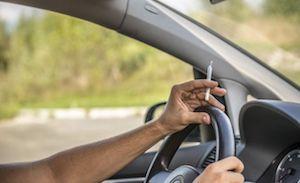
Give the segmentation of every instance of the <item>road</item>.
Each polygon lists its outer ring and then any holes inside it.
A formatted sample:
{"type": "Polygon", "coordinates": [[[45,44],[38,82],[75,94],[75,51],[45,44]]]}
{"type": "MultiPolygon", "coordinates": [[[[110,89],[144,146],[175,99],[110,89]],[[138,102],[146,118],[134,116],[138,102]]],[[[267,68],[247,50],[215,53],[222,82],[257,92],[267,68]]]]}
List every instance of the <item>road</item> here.
{"type": "Polygon", "coordinates": [[[143,125],[143,121],[141,116],[133,116],[131,117],[127,117],[123,119],[103,119],[93,120],[89,119],[79,120],[47,120],[42,122],[36,121],[30,121],[25,123],[15,122],[0,122],[0,163],[6,163],[28,161],[37,160],[48,156],[65,149],[99,140],[113,136],[137,127],[143,125]]]}

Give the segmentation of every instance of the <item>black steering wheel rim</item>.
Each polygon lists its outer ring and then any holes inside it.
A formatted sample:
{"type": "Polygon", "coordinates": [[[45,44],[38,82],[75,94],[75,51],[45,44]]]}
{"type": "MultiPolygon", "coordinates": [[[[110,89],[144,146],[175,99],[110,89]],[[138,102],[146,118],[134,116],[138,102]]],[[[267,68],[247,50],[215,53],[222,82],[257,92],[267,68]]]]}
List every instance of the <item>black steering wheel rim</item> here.
{"type": "MultiPolygon", "coordinates": [[[[232,125],[228,117],[224,112],[217,108],[209,106],[204,108],[199,108],[195,111],[200,112],[206,112],[210,115],[216,138],[216,161],[235,155],[235,143],[232,125]]],[[[181,131],[174,133],[167,137],[156,154],[149,168],[145,179],[145,183],[149,183],[152,177],[161,172],[169,172],[168,168],[170,164],[173,157],[181,144],[191,131],[199,125],[196,124],[191,124],[181,131]]]]}

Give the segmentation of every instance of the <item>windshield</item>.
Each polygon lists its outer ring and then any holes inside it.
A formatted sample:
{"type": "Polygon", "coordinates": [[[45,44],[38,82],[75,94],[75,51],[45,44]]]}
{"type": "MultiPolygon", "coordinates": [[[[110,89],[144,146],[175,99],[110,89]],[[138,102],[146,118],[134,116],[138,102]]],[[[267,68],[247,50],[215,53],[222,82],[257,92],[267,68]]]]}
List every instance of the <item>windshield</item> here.
{"type": "Polygon", "coordinates": [[[195,20],[205,25],[251,53],[272,68],[280,72],[299,86],[300,84],[300,1],[290,0],[281,1],[267,0],[229,0],[213,5],[209,4],[209,0],[161,0],[162,2],[175,9],[189,16],[195,20]]]}

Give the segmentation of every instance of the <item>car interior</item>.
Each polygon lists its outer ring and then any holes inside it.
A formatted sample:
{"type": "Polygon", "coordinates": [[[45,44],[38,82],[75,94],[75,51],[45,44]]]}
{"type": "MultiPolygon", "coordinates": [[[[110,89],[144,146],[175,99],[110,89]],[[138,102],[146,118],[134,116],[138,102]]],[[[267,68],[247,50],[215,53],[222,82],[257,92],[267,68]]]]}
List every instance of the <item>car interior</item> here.
{"type": "MultiPolygon", "coordinates": [[[[206,79],[206,69],[212,59],[214,68],[213,79],[219,82],[228,92],[226,96],[217,98],[227,107],[225,113],[213,108],[200,108],[199,111],[206,111],[211,115],[213,124],[209,126],[203,126],[191,125],[181,131],[167,137],[157,152],[147,152],[132,162],[105,182],[109,183],[174,182],[192,182],[196,175],[194,171],[200,171],[204,169],[210,164],[225,157],[236,155],[246,165],[243,172],[246,182],[256,182],[260,183],[275,182],[300,182],[300,96],[299,87],[288,80],[276,71],[265,64],[248,52],[204,25],[198,22],[157,0],[105,0],[101,1],[93,0],[86,1],[80,0],[71,3],[63,0],[0,0],[6,2],[15,3],[48,10],[68,15],[95,23],[154,47],[176,57],[193,67],[194,79],[206,79]],[[180,144],[191,144],[184,146],[180,144]]],[[[167,103],[163,101],[150,107],[146,113],[145,123],[156,117],[155,113],[167,103]]],[[[219,0],[212,0],[212,4],[223,3],[219,0]]]]}

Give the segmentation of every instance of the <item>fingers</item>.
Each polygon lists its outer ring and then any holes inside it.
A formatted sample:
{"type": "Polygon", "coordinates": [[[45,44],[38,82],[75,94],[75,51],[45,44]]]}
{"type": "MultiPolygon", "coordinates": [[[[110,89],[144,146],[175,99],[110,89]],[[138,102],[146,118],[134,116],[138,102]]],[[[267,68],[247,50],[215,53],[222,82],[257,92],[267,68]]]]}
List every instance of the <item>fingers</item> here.
{"type": "Polygon", "coordinates": [[[221,180],[218,182],[223,182],[238,183],[242,183],[244,182],[244,178],[242,174],[228,171],[227,172],[223,172],[218,176],[220,176],[219,180],[221,180]]]}
{"type": "MultiPolygon", "coordinates": [[[[226,89],[218,87],[214,87],[216,88],[212,88],[210,93],[214,95],[220,96],[220,97],[224,96],[227,92],[226,89]]],[[[196,89],[191,92],[184,92],[184,96],[189,96],[193,94],[198,93],[205,92],[206,90],[206,88],[201,88],[203,89],[196,89]]]]}
{"type": "Polygon", "coordinates": [[[232,170],[237,173],[241,173],[244,169],[244,165],[243,164],[238,158],[234,157],[230,157],[216,162],[210,165],[209,164],[210,168],[214,169],[218,169],[220,171],[228,171],[232,170]]]}
{"type": "Polygon", "coordinates": [[[240,173],[242,172],[244,167],[241,161],[235,157],[230,157],[228,158],[227,158],[211,164],[202,172],[202,174],[195,179],[194,183],[206,182],[209,183],[219,183],[223,182],[230,183],[242,183],[244,182],[244,178],[242,174],[240,173]]]}
{"type": "Polygon", "coordinates": [[[200,124],[205,123],[205,124],[209,124],[211,120],[210,121],[210,117],[207,113],[203,112],[188,112],[187,114],[186,121],[200,124]]]}
{"type": "Polygon", "coordinates": [[[178,89],[180,89],[186,91],[191,91],[197,89],[210,88],[214,88],[218,86],[218,82],[206,80],[202,79],[203,80],[194,80],[177,85],[174,86],[175,90],[178,89]]]}
{"type": "Polygon", "coordinates": [[[194,100],[188,100],[190,101],[186,101],[186,102],[190,108],[189,107],[190,111],[193,111],[197,108],[201,106],[204,107],[204,106],[208,106],[209,105],[206,101],[194,100]]]}
{"type": "MultiPolygon", "coordinates": [[[[225,106],[217,100],[214,96],[210,95],[209,98],[209,100],[207,102],[211,105],[216,107],[222,110],[223,111],[225,110],[225,106]]],[[[199,100],[204,100],[205,98],[205,93],[198,93],[197,96],[199,100]]]]}
{"type": "Polygon", "coordinates": [[[221,97],[225,95],[226,94],[226,90],[222,88],[218,87],[214,87],[216,88],[211,89],[211,94],[216,95],[221,97]]]}
{"type": "Polygon", "coordinates": [[[225,106],[217,100],[214,96],[210,95],[209,98],[208,102],[209,104],[218,108],[223,111],[225,111],[225,106]]]}

